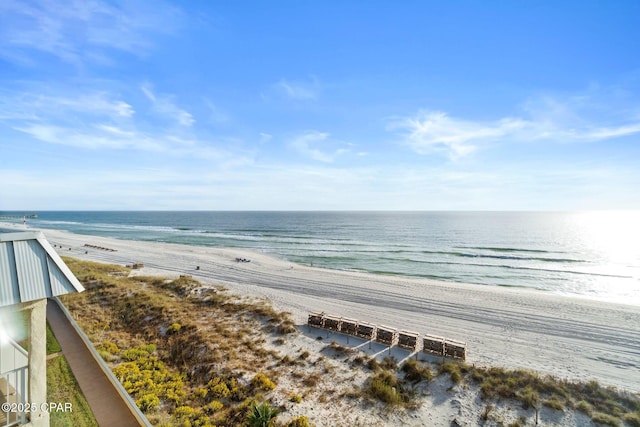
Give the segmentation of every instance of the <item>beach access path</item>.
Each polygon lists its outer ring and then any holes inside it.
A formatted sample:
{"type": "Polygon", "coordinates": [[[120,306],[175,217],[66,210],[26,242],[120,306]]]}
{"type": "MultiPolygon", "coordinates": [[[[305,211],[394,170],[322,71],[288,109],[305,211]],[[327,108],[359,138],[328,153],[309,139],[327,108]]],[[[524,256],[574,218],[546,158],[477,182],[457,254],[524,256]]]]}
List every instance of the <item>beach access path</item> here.
{"type": "Polygon", "coordinates": [[[305,325],[309,311],[318,311],[431,335],[442,336],[467,343],[467,362],[476,365],[528,369],[565,379],[587,381],[592,380],[634,392],[640,391],[640,306],[616,304],[525,289],[464,284],[405,277],[323,269],[296,264],[249,250],[199,247],[155,242],[129,241],[102,237],[79,235],[57,230],[42,230],[61,255],[82,259],[121,264],[144,263],[144,269],[134,271],[139,274],[173,277],[187,273],[205,284],[225,286],[235,293],[268,298],[277,309],[291,312],[299,325],[305,325]],[[113,250],[88,248],[85,243],[113,250]],[[235,262],[236,258],[251,259],[245,263],[235,262]]]}
{"type": "Polygon", "coordinates": [[[134,414],[130,408],[107,377],[91,353],[62,310],[54,300],[49,300],[47,306],[47,320],[61,347],[64,355],[97,421],[100,426],[111,426],[134,427],[144,426],[134,414]]]}

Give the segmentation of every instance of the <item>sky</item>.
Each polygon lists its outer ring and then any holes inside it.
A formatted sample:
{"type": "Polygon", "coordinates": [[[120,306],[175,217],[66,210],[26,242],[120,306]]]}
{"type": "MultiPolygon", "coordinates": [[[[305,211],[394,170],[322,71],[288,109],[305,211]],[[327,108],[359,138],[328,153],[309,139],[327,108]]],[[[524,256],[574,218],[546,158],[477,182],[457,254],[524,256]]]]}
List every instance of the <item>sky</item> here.
{"type": "Polygon", "coordinates": [[[313,1],[120,1],[2,0],[0,4],[0,210],[607,210],[640,209],[640,6],[639,1],[361,1],[339,0],[313,1]]]}

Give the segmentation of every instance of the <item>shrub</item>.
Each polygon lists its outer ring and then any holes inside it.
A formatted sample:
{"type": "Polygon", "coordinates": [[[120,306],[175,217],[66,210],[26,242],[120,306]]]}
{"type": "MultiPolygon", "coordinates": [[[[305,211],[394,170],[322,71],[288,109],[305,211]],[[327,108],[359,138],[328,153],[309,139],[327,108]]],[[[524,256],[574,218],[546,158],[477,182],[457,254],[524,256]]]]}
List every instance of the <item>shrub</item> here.
{"type": "Polygon", "coordinates": [[[126,391],[134,397],[144,403],[142,399],[145,394],[152,393],[156,395],[161,401],[164,400],[177,404],[181,403],[186,395],[184,388],[184,383],[181,375],[168,370],[164,363],[148,353],[155,350],[155,346],[141,346],[121,352],[134,360],[122,363],[113,369],[114,375],[119,379],[126,391]]]}
{"type": "Polygon", "coordinates": [[[547,399],[543,402],[544,406],[546,406],[552,409],[561,411],[564,410],[564,405],[562,401],[561,401],[559,397],[555,395],[548,399],[547,399]]]}
{"type": "Polygon", "coordinates": [[[286,427],[312,427],[312,426],[309,422],[308,418],[305,416],[299,416],[290,420],[286,425],[286,427]]]}
{"type": "Polygon", "coordinates": [[[219,401],[215,400],[207,404],[204,409],[209,413],[214,413],[221,410],[223,408],[223,404],[219,401]]]}
{"type": "Polygon", "coordinates": [[[321,378],[319,374],[317,373],[311,373],[311,374],[302,380],[302,382],[305,386],[310,387],[314,387],[317,385],[321,378]]]}
{"type": "Polygon", "coordinates": [[[289,401],[295,403],[300,403],[302,402],[302,398],[299,394],[295,393],[291,393],[290,396],[289,401]]]}
{"type": "Polygon", "coordinates": [[[403,365],[401,369],[404,373],[405,379],[413,383],[417,383],[424,380],[429,381],[434,377],[429,367],[420,365],[417,361],[412,359],[408,361],[403,365]]]}
{"type": "Polygon", "coordinates": [[[524,409],[537,408],[539,401],[539,397],[538,393],[529,386],[527,386],[522,392],[520,396],[524,409]]]}
{"type": "Polygon", "coordinates": [[[181,323],[172,323],[167,329],[167,333],[169,334],[173,334],[179,332],[182,327],[180,324],[181,323]]]}
{"type": "Polygon", "coordinates": [[[203,399],[207,396],[208,392],[208,389],[206,388],[200,387],[202,388],[198,388],[194,393],[196,396],[202,399],[203,399]]]}
{"type": "Polygon", "coordinates": [[[387,404],[392,405],[401,404],[402,399],[396,389],[397,381],[393,375],[387,372],[382,372],[373,378],[372,378],[367,389],[367,393],[371,396],[387,404]]]}
{"type": "Polygon", "coordinates": [[[188,418],[192,417],[195,413],[195,409],[189,406],[180,406],[175,409],[174,416],[178,418],[188,418]]]}
{"type": "Polygon", "coordinates": [[[458,363],[450,362],[446,362],[441,365],[440,369],[440,373],[449,373],[451,380],[454,384],[458,384],[461,382],[462,378],[461,365],[458,363]]]}
{"type": "Polygon", "coordinates": [[[625,415],[624,415],[623,419],[626,423],[632,427],[640,427],[640,413],[630,413],[625,415]]]}
{"type": "Polygon", "coordinates": [[[372,357],[367,363],[367,367],[372,371],[377,371],[379,368],[380,370],[380,365],[376,358],[374,357],[372,357]]]}
{"type": "Polygon", "coordinates": [[[147,412],[156,408],[160,405],[160,400],[158,396],[152,393],[147,393],[143,395],[137,400],[136,399],[136,404],[142,412],[147,412]]]}
{"type": "Polygon", "coordinates": [[[267,391],[273,390],[276,386],[274,382],[269,379],[264,373],[260,372],[252,378],[251,383],[252,387],[258,389],[262,390],[267,391]]]}
{"type": "Polygon", "coordinates": [[[108,353],[113,355],[117,355],[120,351],[120,350],[116,344],[110,341],[104,341],[99,347],[98,345],[98,350],[102,350],[108,353]]]}
{"type": "Polygon", "coordinates": [[[225,398],[229,397],[231,393],[226,383],[219,377],[215,377],[214,379],[210,380],[207,385],[209,392],[213,398],[219,399],[221,398],[225,398]]]}
{"type": "Polygon", "coordinates": [[[584,400],[582,400],[576,405],[576,409],[590,416],[591,416],[593,412],[593,408],[592,407],[589,403],[584,400]]]}
{"type": "Polygon", "coordinates": [[[594,413],[592,416],[592,420],[596,423],[597,423],[614,427],[619,427],[621,424],[619,419],[613,416],[607,414],[601,413],[594,413]]]}
{"type": "Polygon", "coordinates": [[[366,395],[381,401],[391,406],[408,403],[411,401],[412,395],[409,391],[405,390],[394,374],[388,371],[380,371],[370,378],[364,389],[365,396],[366,395]]]}
{"type": "Polygon", "coordinates": [[[393,371],[397,370],[398,366],[397,361],[394,357],[385,357],[382,361],[380,365],[380,367],[384,369],[393,371]]]}
{"type": "Polygon", "coordinates": [[[268,402],[264,402],[258,405],[254,405],[250,410],[247,419],[247,424],[251,427],[268,427],[274,425],[275,419],[279,413],[279,411],[271,406],[268,402]]]}
{"type": "Polygon", "coordinates": [[[287,319],[278,324],[276,328],[276,332],[279,334],[284,335],[290,334],[296,332],[297,330],[293,321],[289,319],[287,319]]]}
{"type": "Polygon", "coordinates": [[[136,347],[122,351],[121,356],[124,359],[128,361],[135,361],[148,358],[156,349],[156,345],[143,345],[136,347]]]}

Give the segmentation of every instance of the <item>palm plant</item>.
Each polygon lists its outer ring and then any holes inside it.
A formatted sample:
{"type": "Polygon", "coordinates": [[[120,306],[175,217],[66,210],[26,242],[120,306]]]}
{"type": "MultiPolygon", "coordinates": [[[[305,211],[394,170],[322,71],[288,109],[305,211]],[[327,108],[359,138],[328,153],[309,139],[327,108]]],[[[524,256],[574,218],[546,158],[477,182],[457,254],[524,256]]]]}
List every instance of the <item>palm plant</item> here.
{"type": "Polygon", "coordinates": [[[272,426],[279,412],[276,408],[274,408],[267,402],[262,402],[261,404],[253,406],[247,418],[247,422],[250,427],[268,427],[272,426]]]}

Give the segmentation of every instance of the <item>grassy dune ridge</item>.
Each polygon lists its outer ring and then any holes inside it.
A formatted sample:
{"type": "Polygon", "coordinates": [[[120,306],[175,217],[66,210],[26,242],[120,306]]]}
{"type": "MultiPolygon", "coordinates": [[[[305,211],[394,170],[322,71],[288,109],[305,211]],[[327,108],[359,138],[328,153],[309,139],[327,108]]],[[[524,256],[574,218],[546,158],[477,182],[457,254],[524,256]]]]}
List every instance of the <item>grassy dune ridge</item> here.
{"type": "Polygon", "coordinates": [[[120,266],[64,259],[88,290],[84,293],[65,296],[63,300],[123,384],[152,423],[158,425],[210,426],[263,425],[309,425],[308,417],[317,424],[336,425],[327,415],[340,419],[340,411],[362,412],[354,424],[368,425],[371,411],[403,417],[419,409],[437,382],[445,384],[447,393],[475,393],[481,403],[474,416],[481,423],[492,421],[506,425],[505,416],[497,410],[502,406],[519,406],[521,415],[508,425],[524,425],[542,410],[554,412],[577,411],[602,424],[640,426],[640,399],[635,395],[600,386],[597,382],[581,383],[563,381],[528,371],[477,367],[454,362],[410,361],[398,367],[396,360],[369,358],[356,350],[333,342],[315,354],[304,347],[291,348],[292,338],[299,335],[290,315],[276,311],[264,300],[228,294],[223,288],[203,286],[189,277],[170,279],[130,275],[130,270],[120,266]],[[301,414],[299,408],[312,401],[315,414],[301,414]]]}

